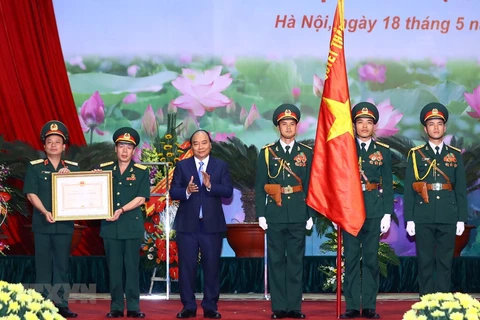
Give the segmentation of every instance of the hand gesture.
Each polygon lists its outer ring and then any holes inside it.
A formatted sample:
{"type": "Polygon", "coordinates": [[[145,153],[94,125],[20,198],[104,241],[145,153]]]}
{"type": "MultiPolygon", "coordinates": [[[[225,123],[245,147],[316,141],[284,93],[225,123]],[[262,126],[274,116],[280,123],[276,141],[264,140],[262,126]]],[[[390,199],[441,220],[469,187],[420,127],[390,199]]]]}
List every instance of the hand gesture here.
{"type": "Polygon", "coordinates": [[[68,167],[63,167],[65,168],[61,168],[58,172],[58,173],[63,174],[65,174],[70,173],[70,169],[69,171],[68,167]]]}
{"type": "Polygon", "coordinates": [[[120,215],[124,212],[123,211],[122,209],[117,209],[114,213],[113,217],[105,219],[107,220],[105,221],[109,221],[112,222],[118,220],[120,215]]]}
{"type": "Polygon", "coordinates": [[[199,192],[199,189],[197,185],[193,182],[194,180],[194,176],[191,176],[191,178],[187,186],[187,193],[190,194],[197,192],[199,192]]]}
{"type": "Polygon", "coordinates": [[[48,212],[45,213],[46,220],[50,223],[55,223],[55,219],[54,221],[52,213],[48,211],[48,212]]]}
{"type": "Polygon", "coordinates": [[[203,186],[204,184],[206,188],[209,189],[211,188],[210,175],[204,171],[201,171],[201,173],[203,177],[203,186]]]}
{"type": "Polygon", "coordinates": [[[268,229],[268,224],[267,226],[266,218],[264,217],[259,217],[259,226],[264,230],[268,229]]]}
{"type": "Polygon", "coordinates": [[[415,234],[415,223],[412,221],[408,221],[406,227],[406,231],[409,236],[414,236],[415,234]]]}
{"type": "Polygon", "coordinates": [[[307,230],[311,230],[313,226],[313,219],[311,217],[307,220],[306,224],[306,228],[307,230]]]}

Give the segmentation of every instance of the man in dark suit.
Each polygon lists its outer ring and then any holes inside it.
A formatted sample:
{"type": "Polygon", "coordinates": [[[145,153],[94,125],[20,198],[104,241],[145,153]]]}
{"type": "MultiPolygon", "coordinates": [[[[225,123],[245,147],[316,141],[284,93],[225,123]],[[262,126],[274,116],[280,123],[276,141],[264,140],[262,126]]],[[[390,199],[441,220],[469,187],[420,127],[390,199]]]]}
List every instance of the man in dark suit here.
{"type": "Polygon", "coordinates": [[[416,244],[418,268],[418,280],[420,296],[431,293],[440,292],[449,292],[451,284],[451,268],[453,260],[456,235],[462,235],[467,215],[466,184],[466,177],[461,150],[445,144],[443,140],[446,129],[446,123],[448,119],[448,111],[444,105],[435,102],[427,104],[420,112],[420,121],[424,126],[424,130],[428,137],[428,143],[411,149],[407,162],[404,197],[404,217],[407,222],[406,229],[408,234],[416,237],[416,244]],[[418,193],[424,185],[425,189],[423,196],[418,193]]]}
{"type": "Polygon", "coordinates": [[[44,297],[52,299],[59,310],[59,314],[66,318],[76,318],[77,314],[68,309],[68,294],[70,286],[70,246],[74,229],[74,221],[55,221],[52,215],[52,173],[66,174],[70,172],[79,171],[77,163],[63,159],[63,154],[69,139],[68,130],[62,122],[54,120],[46,123],[41,130],[41,139],[44,144],[46,158],[31,161],[27,171],[23,190],[29,201],[33,204],[32,230],[34,234],[36,282],[39,290],[44,297]],[[61,285],[57,292],[49,292],[48,288],[56,288],[61,285]]]}
{"type": "Polygon", "coordinates": [[[149,172],[146,166],[135,163],[132,159],[135,149],[140,142],[140,137],[137,131],[128,127],[117,129],[113,136],[117,160],[101,164],[101,170],[111,170],[113,182],[113,202],[114,212],[112,217],[102,221],[100,235],[103,239],[109,272],[109,283],[111,298],[110,312],[105,317],[110,318],[119,318],[124,316],[125,301],[124,296],[126,297],[127,317],[138,318],[144,318],[145,314],[140,311],[139,300],[140,296],[139,289],[139,268],[140,256],[139,251],[144,234],[143,216],[141,206],[150,198],[150,189],[149,172]]]}
{"type": "Polygon", "coordinates": [[[393,209],[393,186],[391,152],[388,145],[379,142],[372,139],[374,134],[375,126],[379,119],[379,112],[375,105],[368,102],[359,102],[352,110],[352,118],[355,129],[357,153],[366,214],[366,219],[357,236],[353,236],[342,229],[345,261],[345,278],[343,289],[346,302],[346,312],[340,315],[341,320],[360,317],[360,308],[364,318],[376,319],[381,318],[376,311],[376,300],[379,284],[379,267],[378,256],[380,233],[385,233],[389,231],[393,209]]]}
{"type": "Polygon", "coordinates": [[[307,206],[305,202],[309,180],[313,154],[311,148],[295,140],[297,125],[301,115],[299,109],[293,104],[283,104],[275,110],[272,120],[281,135],[279,140],[262,148],[259,154],[255,185],[256,199],[255,197],[256,211],[260,227],[266,231],[267,237],[269,280],[272,310],[271,319],[291,318],[302,319],[306,317],[301,311],[303,284],[303,262],[305,250],[305,242],[306,230],[312,229],[315,211],[307,206]],[[277,193],[265,190],[272,186],[277,193]]]}
{"type": "Polygon", "coordinates": [[[174,173],[170,193],[172,199],[180,201],[174,224],[174,228],[177,233],[176,237],[179,259],[179,283],[180,293],[183,309],[177,314],[177,318],[188,318],[196,316],[195,286],[197,273],[198,255],[200,249],[202,267],[204,275],[204,297],[202,303],[205,318],[220,319],[222,314],[218,313],[217,303],[219,298],[219,271],[223,237],[223,233],[226,232],[226,224],[221,199],[232,197],[233,188],[227,164],[219,159],[209,156],[212,148],[210,135],[205,130],[198,130],[190,138],[193,153],[193,157],[177,162],[174,173]]]}

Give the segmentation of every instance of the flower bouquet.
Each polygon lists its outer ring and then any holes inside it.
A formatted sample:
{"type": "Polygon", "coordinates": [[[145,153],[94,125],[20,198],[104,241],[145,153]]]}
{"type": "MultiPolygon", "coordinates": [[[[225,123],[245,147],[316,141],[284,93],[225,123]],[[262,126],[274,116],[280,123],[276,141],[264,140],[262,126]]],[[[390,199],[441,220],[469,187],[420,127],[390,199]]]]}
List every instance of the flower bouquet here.
{"type": "Polygon", "coordinates": [[[145,258],[145,266],[149,269],[157,268],[159,274],[165,275],[168,267],[170,278],[174,280],[178,279],[178,255],[175,237],[175,232],[172,228],[176,213],[179,205],[178,201],[167,200],[166,194],[173,177],[173,172],[175,163],[180,160],[191,156],[190,144],[187,142],[181,145],[177,143],[177,139],[175,121],[175,114],[168,114],[168,122],[167,131],[163,137],[157,137],[154,142],[152,147],[143,149],[141,158],[142,162],[161,162],[168,163],[168,166],[152,166],[150,173],[151,184],[154,185],[151,190],[152,195],[145,207],[145,219],[144,223],[145,231],[145,236],[142,248],[142,254],[145,258]],[[167,256],[167,239],[169,240],[168,251],[167,256]]]}
{"type": "Polygon", "coordinates": [[[432,319],[439,320],[478,320],[480,317],[480,302],[467,294],[459,293],[436,293],[422,296],[420,301],[413,304],[411,309],[404,314],[403,320],[428,320],[432,319]]]}
{"type": "Polygon", "coordinates": [[[22,284],[12,284],[4,281],[0,281],[0,319],[19,320],[23,319],[30,320],[34,320],[38,319],[45,320],[65,319],[60,315],[58,314],[58,310],[51,301],[42,297],[43,296],[33,289],[25,289],[22,284]]]}

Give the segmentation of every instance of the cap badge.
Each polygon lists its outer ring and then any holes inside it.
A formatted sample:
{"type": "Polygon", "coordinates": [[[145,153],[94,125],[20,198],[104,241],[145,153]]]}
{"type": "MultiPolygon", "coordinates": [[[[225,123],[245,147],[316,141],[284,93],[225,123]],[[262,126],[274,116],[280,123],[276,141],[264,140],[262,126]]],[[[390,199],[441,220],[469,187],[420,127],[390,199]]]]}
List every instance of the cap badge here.
{"type": "Polygon", "coordinates": [[[437,115],[439,113],[438,110],[439,109],[434,108],[433,110],[432,108],[432,113],[433,115],[437,115]]]}
{"type": "Polygon", "coordinates": [[[50,130],[53,131],[57,131],[58,129],[58,125],[56,123],[52,123],[50,126],[50,130]]]}
{"type": "Polygon", "coordinates": [[[124,135],[123,135],[125,139],[130,139],[130,134],[128,133],[124,133],[124,135]]]}
{"type": "Polygon", "coordinates": [[[287,109],[285,111],[285,115],[287,116],[291,116],[291,110],[287,109]]]}

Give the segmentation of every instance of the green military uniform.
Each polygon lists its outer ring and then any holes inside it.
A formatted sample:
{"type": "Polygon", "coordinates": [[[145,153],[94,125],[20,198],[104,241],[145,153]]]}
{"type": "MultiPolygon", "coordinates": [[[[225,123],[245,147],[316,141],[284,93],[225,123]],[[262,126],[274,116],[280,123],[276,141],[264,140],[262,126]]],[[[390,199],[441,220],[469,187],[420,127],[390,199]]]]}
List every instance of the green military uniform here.
{"type": "MultiPolygon", "coordinates": [[[[109,282],[111,298],[111,311],[124,312],[124,293],[126,297],[128,311],[139,311],[139,266],[140,258],[139,251],[144,235],[143,216],[141,206],[120,215],[117,221],[102,221],[100,235],[104,240],[107,262],[109,270],[109,282]],[[125,276],[125,285],[123,280],[125,276]]],[[[111,170],[113,181],[113,211],[121,208],[137,197],[144,197],[147,201],[150,196],[149,172],[145,166],[131,162],[122,174],[117,160],[99,165],[102,170],[111,170]]],[[[130,128],[121,128],[116,131],[113,137],[115,143],[124,142],[131,143],[137,146],[140,140],[138,133],[130,128]]]]}
{"type": "MultiPolygon", "coordinates": [[[[52,293],[50,297],[58,308],[64,308],[68,307],[68,293],[70,286],[70,246],[74,229],[74,221],[58,221],[54,223],[48,222],[45,216],[34,206],[32,220],[32,230],[34,234],[36,281],[39,291],[46,297],[52,293]],[[54,292],[48,292],[52,291],[50,285],[59,290],[54,292]]],[[[36,194],[47,211],[52,212],[52,173],[57,172],[63,168],[68,168],[71,172],[79,171],[78,164],[67,160],[61,160],[57,168],[54,167],[49,158],[35,160],[30,162],[25,178],[23,192],[26,194],[36,194]]],[[[51,121],[43,126],[41,133],[41,138],[43,142],[49,135],[58,135],[62,137],[65,143],[68,143],[68,131],[64,124],[58,121],[51,121]]]]}
{"type": "MultiPolygon", "coordinates": [[[[444,144],[438,156],[428,143],[411,149],[408,159],[405,180],[404,205],[404,216],[406,221],[413,221],[415,225],[416,248],[417,252],[419,293],[423,295],[438,292],[449,292],[451,284],[451,267],[453,259],[455,240],[456,223],[466,221],[467,215],[466,186],[466,176],[461,153],[459,149],[444,144]],[[433,190],[428,190],[428,203],[413,189],[412,184],[417,181],[426,182],[428,188],[433,190]],[[444,172],[451,182],[452,191],[447,188],[448,181],[436,168],[444,172]]],[[[448,118],[448,110],[442,105],[438,103],[432,103],[427,105],[421,110],[420,122],[425,126],[427,120],[439,118],[447,122],[448,118]]]]}
{"type": "MultiPolygon", "coordinates": [[[[376,300],[379,284],[379,273],[378,254],[380,235],[380,228],[381,220],[384,215],[393,213],[393,186],[391,153],[388,145],[375,141],[371,139],[368,146],[357,137],[356,142],[359,165],[366,215],[366,219],[361,229],[356,237],[343,230],[343,239],[345,262],[345,280],[343,288],[344,294],[346,300],[347,310],[376,309],[376,300]]],[[[361,102],[352,109],[352,119],[354,123],[357,118],[372,118],[375,125],[379,118],[378,110],[372,103],[361,102]]]]}
{"type": "MultiPolygon", "coordinates": [[[[288,155],[285,152],[279,140],[278,142],[263,147],[259,153],[255,186],[256,198],[256,217],[265,217],[268,224],[267,237],[269,284],[273,311],[300,311],[301,307],[303,284],[303,260],[305,249],[306,221],[315,213],[305,204],[312,162],[312,151],[310,147],[295,141],[288,155]],[[279,184],[286,192],[281,194],[282,203],[279,207],[270,195],[268,197],[264,189],[265,184],[279,184]],[[301,190],[296,192],[288,193],[288,187],[294,187],[298,189],[299,181],[286,169],[287,165],[301,180],[301,190]]],[[[276,109],[273,118],[275,126],[281,119],[294,119],[298,121],[300,117],[300,112],[296,106],[285,104],[276,109]]]]}

